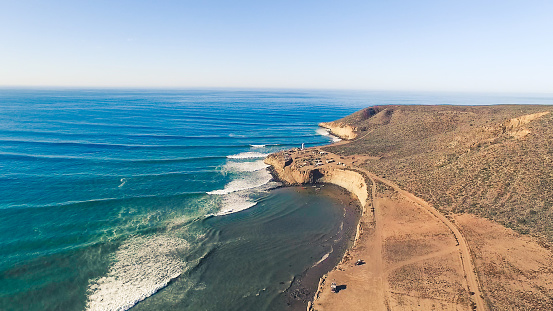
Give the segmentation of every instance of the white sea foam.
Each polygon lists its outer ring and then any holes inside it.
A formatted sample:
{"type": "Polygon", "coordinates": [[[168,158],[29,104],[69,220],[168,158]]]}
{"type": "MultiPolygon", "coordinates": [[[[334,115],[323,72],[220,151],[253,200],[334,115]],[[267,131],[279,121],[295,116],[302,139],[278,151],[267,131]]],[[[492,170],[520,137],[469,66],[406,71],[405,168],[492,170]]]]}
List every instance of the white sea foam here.
{"type": "Polygon", "coordinates": [[[227,215],[241,211],[253,207],[258,203],[253,199],[252,200],[252,195],[275,188],[282,185],[278,182],[269,182],[259,187],[247,190],[232,193],[228,194],[222,196],[220,212],[211,215],[218,216],[227,215]]]}
{"type": "Polygon", "coordinates": [[[109,269],[107,275],[89,284],[87,310],[96,311],[116,310],[120,311],[129,309],[139,302],[152,295],[165,286],[173,279],[179,276],[185,268],[186,264],[176,256],[175,252],[182,252],[190,246],[184,239],[159,235],[147,237],[134,237],[125,242],[115,253],[115,260],[109,269]]]}
{"type": "Polygon", "coordinates": [[[312,267],[314,267],[318,265],[328,258],[331,253],[333,252],[333,248],[331,248],[330,252],[329,252],[324,255],[323,256],[320,260],[315,263],[312,267]]]}
{"type": "Polygon", "coordinates": [[[331,134],[329,129],[323,128],[318,128],[316,131],[317,134],[331,138],[333,142],[338,142],[342,140],[342,139],[336,136],[331,134]]]}
{"type": "Polygon", "coordinates": [[[213,194],[222,195],[231,193],[260,187],[269,182],[272,178],[270,174],[267,170],[258,170],[234,180],[225,185],[224,189],[206,192],[209,194],[213,194]]]}
{"type": "Polygon", "coordinates": [[[330,136],[330,131],[328,129],[324,128],[318,128],[316,131],[317,134],[324,136],[330,136]]]}
{"type": "Polygon", "coordinates": [[[281,185],[276,182],[271,182],[272,177],[267,169],[264,169],[268,166],[262,160],[256,161],[242,162],[230,161],[223,167],[230,172],[234,172],[235,179],[231,180],[223,189],[207,192],[208,194],[221,196],[220,201],[220,208],[218,213],[214,214],[216,216],[226,215],[244,210],[256,205],[257,203],[251,196],[255,194],[281,185]]]}
{"type": "MultiPolygon", "coordinates": [[[[208,194],[221,196],[219,200],[220,208],[218,213],[212,215],[217,216],[226,215],[244,210],[256,205],[257,203],[252,197],[253,194],[278,186],[280,184],[271,181],[272,177],[267,169],[268,165],[262,160],[251,160],[265,157],[269,154],[257,152],[243,152],[243,153],[227,156],[228,160],[221,170],[223,174],[229,173],[234,179],[225,185],[223,189],[216,190],[207,192],[208,194]]],[[[267,145],[251,145],[252,148],[262,148],[267,145]]]]}
{"type": "Polygon", "coordinates": [[[239,154],[231,155],[227,156],[227,158],[234,159],[240,159],[259,158],[264,158],[270,154],[268,153],[250,152],[244,152],[239,154]]]}
{"type": "Polygon", "coordinates": [[[259,161],[249,162],[228,162],[224,167],[224,169],[228,171],[245,172],[252,172],[261,170],[266,168],[270,166],[266,164],[265,164],[263,160],[257,160],[259,161]]]}
{"type": "Polygon", "coordinates": [[[222,203],[222,207],[220,211],[214,215],[220,216],[229,214],[241,211],[247,209],[256,205],[257,203],[249,198],[249,193],[232,193],[224,196],[222,203]]]}

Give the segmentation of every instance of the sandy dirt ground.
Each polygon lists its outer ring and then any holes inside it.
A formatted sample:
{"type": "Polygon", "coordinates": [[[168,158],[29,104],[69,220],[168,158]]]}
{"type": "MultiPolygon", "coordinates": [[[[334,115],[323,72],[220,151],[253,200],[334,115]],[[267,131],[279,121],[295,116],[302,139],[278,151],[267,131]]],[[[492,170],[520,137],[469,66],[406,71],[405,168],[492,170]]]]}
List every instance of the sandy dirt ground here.
{"type": "Polygon", "coordinates": [[[345,254],[341,263],[321,279],[318,290],[308,309],[315,310],[553,310],[553,252],[534,238],[520,235],[496,223],[470,215],[444,215],[424,200],[402,189],[391,181],[361,168],[357,164],[376,159],[368,156],[341,156],[330,153],[323,153],[313,148],[313,152],[292,154],[292,160],[300,163],[309,162],[303,157],[317,157],[309,161],[318,163],[298,167],[306,172],[317,169],[332,175],[332,170],[350,170],[364,175],[367,186],[352,184],[352,191],[369,188],[370,196],[362,204],[364,208],[359,224],[355,245],[345,254]],[[332,281],[336,283],[338,291],[334,294],[330,289],[332,281]],[[364,263],[360,265],[355,264],[360,258],[364,263]]]}
{"type": "Polygon", "coordinates": [[[366,208],[360,222],[360,233],[355,245],[345,256],[343,261],[321,281],[320,288],[311,306],[315,310],[335,310],[339,309],[356,310],[488,310],[481,293],[477,274],[471,259],[471,253],[465,238],[453,223],[423,200],[401,189],[390,181],[354,166],[356,162],[366,160],[358,157],[343,158],[329,153],[326,158],[335,158],[347,166],[363,172],[372,181],[371,202],[366,208]],[[335,293],[330,292],[330,285],[333,281],[337,284],[339,291],[335,293]],[[354,263],[360,259],[366,263],[358,266],[354,263]]]}
{"type": "Polygon", "coordinates": [[[543,246],[534,238],[523,236],[509,229],[485,219],[466,214],[455,217],[456,222],[466,237],[474,255],[476,267],[481,281],[486,299],[493,310],[553,310],[553,255],[550,249],[543,246]]]}
{"type": "Polygon", "coordinates": [[[313,304],[313,310],[470,310],[471,306],[470,294],[466,285],[458,244],[448,227],[431,214],[396,192],[380,185],[373,184],[373,191],[377,189],[372,205],[368,207],[361,224],[362,231],[355,247],[350,250],[340,265],[328,274],[318,296],[313,304]],[[330,284],[334,280],[340,290],[337,294],[330,291],[330,284]],[[365,264],[354,265],[358,259],[364,260],[365,264]]]}

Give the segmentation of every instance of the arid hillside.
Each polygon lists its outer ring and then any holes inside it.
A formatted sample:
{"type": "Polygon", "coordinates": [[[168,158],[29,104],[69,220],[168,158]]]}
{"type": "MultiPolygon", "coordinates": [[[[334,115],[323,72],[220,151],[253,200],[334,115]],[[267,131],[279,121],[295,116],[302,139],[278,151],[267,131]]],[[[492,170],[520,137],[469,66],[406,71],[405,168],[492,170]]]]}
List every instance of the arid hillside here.
{"type": "Polygon", "coordinates": [[[362,155],[355,164],[395,182],[404,189],[423,198],[445,213],[451,212],[460,213],[466,212],[486,217],[517,231],[543,237],[553,243],[553,136],[553,112],[553,106],[533,106],[501,105],[497,106],[377,106],[364,109],[349,116],[326,125],[351,128],[355,133],[355,139],[349,143],[324,147],[328,152],[344,155],[362,155]]]}

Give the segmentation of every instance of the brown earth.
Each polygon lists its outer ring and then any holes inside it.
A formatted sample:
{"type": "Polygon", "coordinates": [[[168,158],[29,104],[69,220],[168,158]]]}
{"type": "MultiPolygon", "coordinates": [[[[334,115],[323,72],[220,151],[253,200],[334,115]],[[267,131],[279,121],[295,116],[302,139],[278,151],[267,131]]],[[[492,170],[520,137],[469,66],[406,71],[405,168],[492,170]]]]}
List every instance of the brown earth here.
{"type": "Polygon", "coordinates": [[[488,220],[471,215],[463,214],[455,217],[455,221],[466,237],[473,253],[478,273],[482,282],[488,304],[495,310],[553,310],[553,255],[550,249],[545,248],[537,239],[523,235],[488,220]]]}
{"type": "Polygon", "coordinates": [[[453,223],[424,201],[401,189],[392,182],[365,170],[354,167],[354,159],[341,157],[312,148],[307,150],[292,150],[271,155],[266,162],[272,165],[275,174],[282,180],[290,184],[322,182],[336,183],[348,189],[359,198],[364,209],[359,225],[354,247],[346,254],[339,266],[322,279],[316,297],[310,307],[315,310],[353,309],[366,310],[415,310],[420,308],[442,310],[467,310],[473,306],[480,310],[486,310],[467,243],[453,223]],[[338,282],[339,294],[330,293],[328,279],[338,282]],[[352,259],[362,259],[366,263],[360,266],[354,265],[352,259]]]}
{"type": "MultiPolygon", "coordinates": [[[[372,180],[371,212],[365,212],[361,219],[359,239],[340,265],[326,276],[325,280],[340,281],[355,288],[350,291],[346,291],[341,295],[330,292],[328,282],[324,281],[313,303],[313,310],[331,310],[343,308],[357,310],[486,310],[475,270],[471,260],[471,254],[465,239],[453,223],[438,212],[426,202],[403,190],[390,181],[359,168],[355,168],[372,180]],[[351,258],[365,260],[365,265],[355,266],[351,258]]],[[[340,160],[347,167],[352,168],[354,158],[341,158],[329,153],[324,159],[340,160]]]]}
{"type": "Polygon", "coordinates": [[[325,182],[336,183],[356,195],[364,208],[354,246],[348,251],[339,265],[321,279],[315,299],[307,308],[320,310],[553,310],[553,255],[548,245],[553,241],[553,127],[552,106],[492,106],[488,107],[418,106],[384,106],[365,109],[331,124],[355,132],[355,136],[345,135],[345,141],[318,149],[292,150],[270,156],[267,160],[276,175],[290,184],[325,182]],[[338,293],[331,293],[329,284],[334,281],[338,286],[338,293]],[[366,261],[362,266],[353,264],[359,259],[366,261]],[[494,222],[465,212],[489,218],[494,222]],[[516,232],[497,223],[513,228],[516,232]]]}
{"type": "Polygon", "coordinates": [[[390,191],[386,191],[375,198],[374,202],[376,222],[364,223],[363,232],[355,246],[348,253],[340,265],[328,274],[313,304],[313,310],[470,310],[470,295],[465,283],[464,274],[460,258],[458,245],[446,226],[432,215],[413,203],[390,191]],[[346,288],[336,293],[330,292],[329,285],[333,280],[346,288]],[[364,260],[365,264],[358,266],[354,264],[359,259],[364,260]]]}
{"type": "Polygon", "coordinates": [[[273,155],[267,159],[275,174],[290,184],[325,182],[336,183],[356,195],[364,208],[354,245],[335,269],[322,278],[315,298],[308,308],[320,310],[553,310],[553,255],[548,245],[553,239],[553,119],[550,106],[439,107],[386,106],[369,108],[337,121],[340,126],[348,125],[355,130],[355,138],[319,149],[293,150],[273,155]],[[330,284],[333,280],[338,284],[339,293],[330,293],[330,284]],[[365,260],[365,265],[353,265],[357,259],[365,260]],[[466,213],[487,217],[495,222],[466,213]],[[513,228],[516,232],[497,223],[513,228]]]}
{"type": "Polygon", "coordinates": [[[357,128],[358,137],[348,143],[331,145],[322,149],[344,156],[371,156],[355,164],[360,167],[393,181],[406,190],[422,198],[444,213],[470,213],[495,221],[520,233],[543,237],[553,244],[553,152],[553,106],[535,105],[498,105],[494,106],[379,106],[367,108],[335,122],[357,128]]]}

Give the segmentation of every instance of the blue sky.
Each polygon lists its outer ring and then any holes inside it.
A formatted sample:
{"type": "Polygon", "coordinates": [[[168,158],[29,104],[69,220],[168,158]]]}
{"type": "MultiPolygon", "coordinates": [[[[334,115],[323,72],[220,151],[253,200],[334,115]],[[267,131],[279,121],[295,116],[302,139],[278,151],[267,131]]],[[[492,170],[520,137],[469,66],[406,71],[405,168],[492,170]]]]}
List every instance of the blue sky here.
{"type": "Polygon", "coordinates": [[[401,1],[397,0],[365,1],[247,1],[110,1],[94,0],[52,1],[0,0],[0,86],[184,87],[244,87],[444,91],[553,93],[553,1],[471,1],[401,1]]]}

